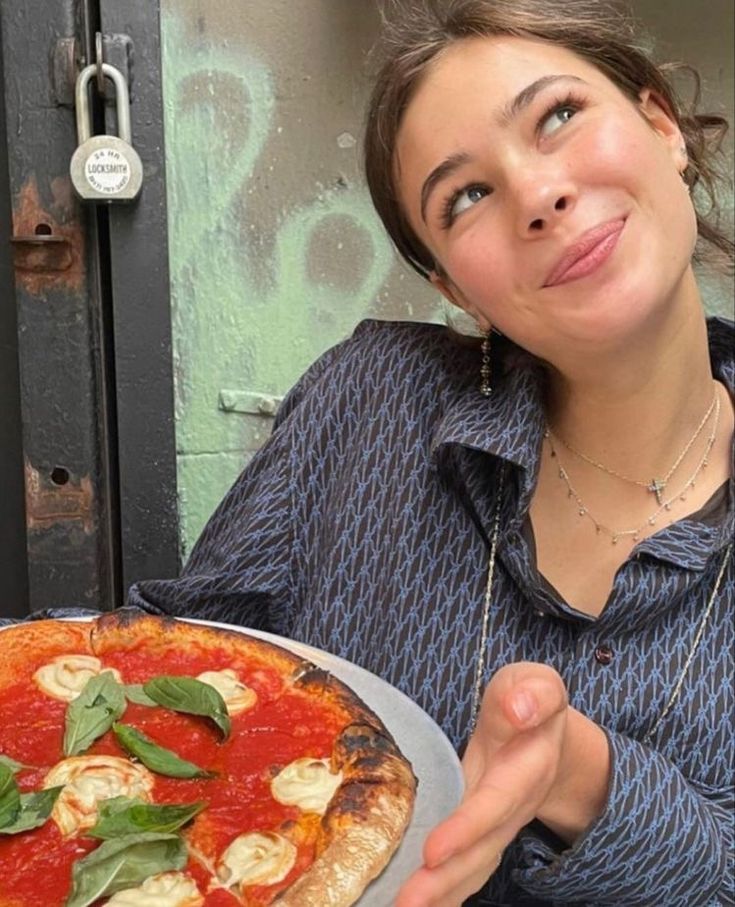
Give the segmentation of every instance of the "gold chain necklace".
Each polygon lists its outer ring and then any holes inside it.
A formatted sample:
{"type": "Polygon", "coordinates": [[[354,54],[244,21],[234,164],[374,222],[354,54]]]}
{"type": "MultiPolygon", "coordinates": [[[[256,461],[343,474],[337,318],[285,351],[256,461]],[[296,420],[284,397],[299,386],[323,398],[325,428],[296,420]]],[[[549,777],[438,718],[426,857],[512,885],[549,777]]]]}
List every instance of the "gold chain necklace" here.
{"type": "MultiPolygon", "coordinates": [[[[705,450],[694,471],[688,478],[682,489],[672,496],[663,501],[657,493],[659,506],[655,512],[636,528],[618,530],[610,528],[595,518],[584,503],[575,489],[565,468],[560,464],[558,468],[558,476],[566,484],[569,497],[574,499],[578,507],[579,516],[589,519],[593,524],[597,533],[604,533],[610,536],[612,544],[617,544],[621,538],[631,536],[634,543],[639,541],[641,532],[649,526],[654,526],[659,516],[665,511],[669,511],[677,499],[685,501],[687,492],[694,487],[700,472],[708,466],[708,458],[715,440],[719,426],[720,406],[720,399],[717,395],[715,402],[715,415],[712,430],[707,440],[705,450]]],[[[551,457],[558,460],[558,455],[553,442],[553,436],[548,426],[544,433],[544,437],[549,443],[551,457]]]]}
{"type": "Polygon", "coordinates": [[[669,481],[701,433],[713,410],[718,399],[717,386],[715,383],[713,397],[711,403],[694,433],[689,439],[670,468],[661,479],[655,477],[648,481],[634,479],[611,468],[580,451],[558,435],[555,436],[563,446],[575,456],[602,471],[626,482],[644,488],[649,492],[655,494],[658,504],[662,505],[662,495],[669,481]]]}
{"type": "MultiPolygon", "coordinates": [[[[486,651],[489,627],[489,619],[495,568],[501,504],[504,485],[505,466],[503,466],[499,477],[497,498],[492,523],[486,585],[483,604],[480,639],[476,659],[476,666],[471,709],[470,736],[475,732],[482,695],[485,666],[487,655],[486,651]]],[[[699,646],[707,623],[720,589],[721,584],[733,547],[731,543],[726,549],[715,583],[700,621],[683,667],[678,677],[671,695],[663,710],[642,740],[648,742],[678,700],[685,679],[694,656],[699,646]]]]}

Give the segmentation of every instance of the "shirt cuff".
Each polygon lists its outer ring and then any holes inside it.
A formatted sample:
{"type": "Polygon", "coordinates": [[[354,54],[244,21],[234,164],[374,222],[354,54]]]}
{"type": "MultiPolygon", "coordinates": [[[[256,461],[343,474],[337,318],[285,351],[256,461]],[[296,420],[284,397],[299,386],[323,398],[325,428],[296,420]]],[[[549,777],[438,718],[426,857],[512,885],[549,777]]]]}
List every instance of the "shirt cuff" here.
{"type": "Polygon", "coordinates": [[[607,731],[611,757],[611,778],[607,804],[601,816],[567,850],[557,851],[547,841],[525,830],[520,839],[520,867],[514,871],[515,881],[530,893],[557,902],[579,901],[589,904],[624,904],[628,907],[665,904],[669,907],[693,907],[692,893],[697,891],[697,905],[728,903],[726,892],[733,880],[727,878],[727,852],[732,843],[732,818],[726,809],[702,796],[670,761],[645,745],[623,735],[607,731]]]}

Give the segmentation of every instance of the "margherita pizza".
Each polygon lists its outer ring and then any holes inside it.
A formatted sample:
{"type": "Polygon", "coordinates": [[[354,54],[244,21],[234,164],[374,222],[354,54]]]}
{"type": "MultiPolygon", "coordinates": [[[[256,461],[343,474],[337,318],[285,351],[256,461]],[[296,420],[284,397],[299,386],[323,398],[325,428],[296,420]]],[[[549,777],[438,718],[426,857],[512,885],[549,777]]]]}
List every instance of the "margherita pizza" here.
{"type": "Polygon", "coordinates": [[[0,907],[222,907],[276,905],[280,907],[348,907],[391,859],[411,816],[416,783],[410,766],[377,716],[338,679],[284,649],[241,633],[121,610],[88,622],[38,621],[0,632],[0,907]]]}

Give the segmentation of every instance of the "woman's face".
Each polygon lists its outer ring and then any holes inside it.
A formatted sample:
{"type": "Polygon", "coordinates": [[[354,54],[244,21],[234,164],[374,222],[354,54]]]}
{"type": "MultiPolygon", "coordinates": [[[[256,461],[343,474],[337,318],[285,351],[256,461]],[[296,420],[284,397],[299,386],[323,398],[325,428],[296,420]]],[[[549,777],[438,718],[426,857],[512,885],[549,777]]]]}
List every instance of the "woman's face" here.
{"type": "Polygon", "coordinates": [[[491,324],[540,357],[560,366],[567,353],[592,352],[621,343],[650,319],[662,316],[672,302],[697,294],[689,263],[696,238],[696,220],[681,174],[687,163],[677,124],[647,90],[635,104],[591,64],[562,47],[522,38],[469,39],[455,44],[431,66],[409,106],[397,137],[396,178],[401,201],[412,225],[440,266],[433,280],[449,299],[473,315],[484,330],[491,324]]]}

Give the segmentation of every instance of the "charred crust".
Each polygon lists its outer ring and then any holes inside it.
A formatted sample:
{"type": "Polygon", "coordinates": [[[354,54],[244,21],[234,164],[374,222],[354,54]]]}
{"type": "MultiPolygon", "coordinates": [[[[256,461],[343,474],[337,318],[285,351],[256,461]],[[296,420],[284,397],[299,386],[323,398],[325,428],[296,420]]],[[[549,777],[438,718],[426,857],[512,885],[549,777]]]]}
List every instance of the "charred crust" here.
{"type": "Polygon", "coordinates": [[[362,786],[381,785],[395,785],[414,790],[417,783],[410,764],[401,753],[390,735],[371,725],[355,723],[344,729],[336,741],[332,760],[338,768],[344,772],[346,779],[336,798],[341,802],[343,793],[347,791],[352,783],[362,786]]]}
{"type": "Polygon", "coordinates": [[[136,608],[125,607],[102,615],[92,622],[91,641],[93,650],[98,639],[103,639],[108,634],[120,633],[133,638],[139,627],[144,626],[155,626],[157,633],[164,633],[170,631],[175,625],[175,619],[171,617],[162,617],[150,615],[136,608]]]}
{"type": "Polygon", "coordinates": [[[310,693],[316,693],[323,694],[333,679],[331,674],[327,671],[308,661],[302,661],[296,668],[291,676],[292,683],[296,688],[304,690],[310,693]]]}
{"type": "Polygon", "coordinates": [[[358,817],[367,814],[367,808],[370,797],[369,792],[371,785],[361,781],[347,781],[340,786],[338,794],[333,799],[322,820],[323,826],[328,827],[332,820],[346,814],[358,817]]]}
{"type": "Polygon", "coordinates": [[[367,754],[398,754],[398,750],[394,741],[386,729],[369,724],[355,722],[344,728],[337,741],[336,750],[344,755],[345,759],[349,759],[354,754],[360,755],[367,754]]]}

